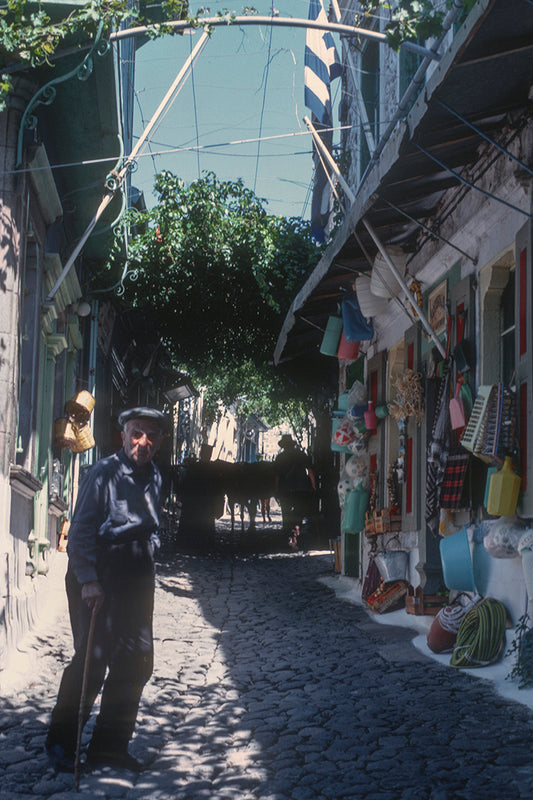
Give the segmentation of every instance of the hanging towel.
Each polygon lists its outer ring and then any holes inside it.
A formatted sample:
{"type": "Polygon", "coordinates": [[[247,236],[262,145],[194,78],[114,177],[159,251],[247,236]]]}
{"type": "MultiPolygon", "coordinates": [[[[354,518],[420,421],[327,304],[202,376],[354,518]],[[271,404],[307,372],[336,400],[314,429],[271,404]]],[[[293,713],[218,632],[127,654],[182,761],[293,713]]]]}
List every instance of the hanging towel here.
{"type": "Polygon", "coordinates": [[[350,342],[355,342],[367,340],[371,340],[374,335],[374,329],[372,319],[367,320],[361,311],[356,292],[346,292],[342,300],[341,306],[345,338],[350,342]]]}
{"type": "Polygon", "coordinates": [[[449,450],[450,426],[449,401],[451,369],[451,359],[447,359],[443,377],[438,379],[437,398],[433,420],[431,437],[427,449],[426,487],[426,506],[425,519],[432,533],[436,536],[439,529],[440,493],[447,462],[449,450]]]}

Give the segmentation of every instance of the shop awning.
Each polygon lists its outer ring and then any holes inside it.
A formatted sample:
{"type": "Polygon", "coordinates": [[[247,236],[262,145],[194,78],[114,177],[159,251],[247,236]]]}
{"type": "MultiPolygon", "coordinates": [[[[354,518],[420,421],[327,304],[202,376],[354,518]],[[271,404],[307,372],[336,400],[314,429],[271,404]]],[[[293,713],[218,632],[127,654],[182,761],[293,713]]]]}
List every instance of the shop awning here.
{"type": "MultiPolygon", "coordinates": [[[[340,299],[358,274],[371,272],[377,249],[363,222],[363,216],[369,221],[383,243],[401,247],[409,254],[415,254],[430,240],[438,236],[439,207],[444,194],[454,187],[460,192],[477,190],[468,186],[465,168],[475,163],[483,165],[483,154],[495,154],[494,140],[505,149],[520,130],[531,111],[530,93],[533,82],[533,4],[518,0],[480,0],[455,36],[453,43],[431,75],[422,93],[408,115],[400,122],[361,186],[343,223],[313,272],[292,303],[281,330],[274,356],[275,363],[282,363],[317,351],[329,315],[335,312],[340,299]]],[[[517,170],[522,170],[525,179],[531,180],[531,170],[517,162],[517,170]]],[[[473,254],[456,248],[461,256],[473,259],[473,254]]],[[[523,207],[525,220],[531,209],[523,207]]]]}

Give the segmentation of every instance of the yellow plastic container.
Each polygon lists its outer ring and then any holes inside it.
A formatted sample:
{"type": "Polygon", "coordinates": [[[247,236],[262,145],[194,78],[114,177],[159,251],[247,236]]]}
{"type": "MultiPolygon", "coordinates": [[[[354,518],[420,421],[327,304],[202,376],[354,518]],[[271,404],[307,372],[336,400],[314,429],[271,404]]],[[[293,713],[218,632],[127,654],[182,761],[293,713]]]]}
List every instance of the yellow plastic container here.
{"type": "Polygon", "coordinates": [[[507,456],[504,461],[503,467],[491,477],[487,508],[488,513],[495,516],[506,516],[510,517],[515,514],[521,483],[521,478],[512,470],[512,461],[511,457],[507,456]]]}

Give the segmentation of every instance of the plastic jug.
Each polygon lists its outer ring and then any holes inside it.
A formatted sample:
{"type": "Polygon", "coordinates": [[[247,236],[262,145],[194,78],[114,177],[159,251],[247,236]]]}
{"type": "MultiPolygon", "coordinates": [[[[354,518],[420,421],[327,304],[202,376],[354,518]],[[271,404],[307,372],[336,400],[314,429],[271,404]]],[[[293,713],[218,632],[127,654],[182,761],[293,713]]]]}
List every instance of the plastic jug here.
{"type": "Polygon", "coordinates": [[[495,516],[512,516],[515,514],[521,483],[521,478],[512,470],[512,460],[510,456],[505,457],[503,467],[491,477],[487,508],[488,513],[495,516]]]}
{"type": "Polygon", "coordinates": [[[320,348],[320,352],[325,355],[336,356],[343,327],[342,317],[337,316],[330,316],[325,330],[320,348]]]}
{"type": "Polygon", "coordinates": [[[344,507],[343,517],[341,525],[341,529],[343,533],[358,533],[364,529],[365,525],[365,516],[369,500],[369,493],[360,487],[347,492],[344,507]]]}

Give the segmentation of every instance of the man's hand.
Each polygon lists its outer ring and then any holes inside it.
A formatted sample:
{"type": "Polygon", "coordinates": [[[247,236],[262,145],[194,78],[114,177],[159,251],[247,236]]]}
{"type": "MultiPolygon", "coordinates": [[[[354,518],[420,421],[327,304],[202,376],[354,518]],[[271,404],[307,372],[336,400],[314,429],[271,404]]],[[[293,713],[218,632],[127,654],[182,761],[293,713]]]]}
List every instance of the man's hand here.
{"type": "Polygon", "coordinates": [[[88,606],[92,610],[96,609],[97,612],[102,605],[104,600],[105,594],[99,582],[97,581],[92,581],[82,585],[81,594],[82,599],[88,606]]]}

